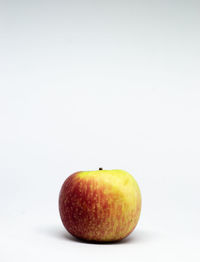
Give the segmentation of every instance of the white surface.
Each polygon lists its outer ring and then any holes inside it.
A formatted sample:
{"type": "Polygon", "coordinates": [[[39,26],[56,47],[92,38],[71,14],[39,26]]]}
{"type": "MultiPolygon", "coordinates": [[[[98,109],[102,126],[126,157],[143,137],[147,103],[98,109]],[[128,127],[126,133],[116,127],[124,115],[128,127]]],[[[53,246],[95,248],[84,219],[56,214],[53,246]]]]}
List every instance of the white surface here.
{"type": "Polygon", "coordinates": [[[0,1],[0,86],[1,90],[0,101],[0,157],[1,161],[0,170],[0,222],[0,258],[1,262],[14,261],[142,261],[200,261],[199,243],[200,197],[200,163],[200,82],[199,78],[200,58],[200,15],[200,6],[199,1],[30,1],[0,1]],[[66,177],[75,171],[96,169],[103,166],[105,170],[120,168],[128,171],[134,175],[140,186],[143,199],[141,218],[135,232],[128,238],[120,243],[109,245],[94,245],[78,242],[68,236],[60,221],[57,204],[59,190],[66,177]]]}

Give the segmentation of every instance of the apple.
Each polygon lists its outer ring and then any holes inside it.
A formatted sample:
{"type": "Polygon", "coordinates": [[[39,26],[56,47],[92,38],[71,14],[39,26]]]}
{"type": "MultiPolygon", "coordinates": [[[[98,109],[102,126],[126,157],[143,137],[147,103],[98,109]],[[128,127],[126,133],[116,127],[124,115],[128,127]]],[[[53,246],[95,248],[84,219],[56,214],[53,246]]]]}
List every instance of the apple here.
{"type": "Polygon", "coordinates": [[[141,208],[141,195],[140,190],[136,181],[128,172],[121,170],[104,170],[100,167],[99,170],[93,171],[82,171],[74,173],[67,178],[63,184],[59,196],[59,211],[62,222],[67,231],[77,238],[88,241],[103,242],[109,242],[121,240],[127,236],[133,231],[137,224],[139,219],[141,208]]]}

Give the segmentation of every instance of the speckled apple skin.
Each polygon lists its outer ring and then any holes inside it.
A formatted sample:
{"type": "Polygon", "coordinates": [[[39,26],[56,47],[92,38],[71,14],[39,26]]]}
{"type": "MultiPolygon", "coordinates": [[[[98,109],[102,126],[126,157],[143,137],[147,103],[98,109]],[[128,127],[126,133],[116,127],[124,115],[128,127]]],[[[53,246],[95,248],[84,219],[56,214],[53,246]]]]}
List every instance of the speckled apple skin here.
{"type": "Polygon", "coordinates": [[[141,195],[140,190],[136,181],[128,172],[121,170],[101,170],[97,171],[83,171],[77,172],[69,176],[65,181],[62,186],[59,197],[59,210],[62,222],[67,231],[76,237],[87,241],[108,242],[121,240],[131,233],[137,225],[141,210],[141,195]]]}

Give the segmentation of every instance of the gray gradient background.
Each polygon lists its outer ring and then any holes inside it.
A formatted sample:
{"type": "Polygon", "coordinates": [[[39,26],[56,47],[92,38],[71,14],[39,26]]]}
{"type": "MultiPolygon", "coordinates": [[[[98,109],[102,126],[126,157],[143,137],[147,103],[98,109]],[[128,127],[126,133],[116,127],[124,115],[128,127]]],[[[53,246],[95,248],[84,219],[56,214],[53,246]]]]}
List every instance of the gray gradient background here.
{"type": "Polygon", "coordinates": [[[199,243],[200,199],[200,120],[200,1],[194,1],[31,1],[14,1],[0,1],[0,157],[1,161],[0,170],[0,231],[1,261],[106,261],[200,261],[199,243]],[[65,232],[58,215],[57,200],[61,184],[68,175],[76,171],[97,169],[100,165],[107,169],[122,168],[133,174],[141,187],[143,202],[141,219],[134,233],[123,242],[113,245],[89,245],[75,241],[65,232]]]}

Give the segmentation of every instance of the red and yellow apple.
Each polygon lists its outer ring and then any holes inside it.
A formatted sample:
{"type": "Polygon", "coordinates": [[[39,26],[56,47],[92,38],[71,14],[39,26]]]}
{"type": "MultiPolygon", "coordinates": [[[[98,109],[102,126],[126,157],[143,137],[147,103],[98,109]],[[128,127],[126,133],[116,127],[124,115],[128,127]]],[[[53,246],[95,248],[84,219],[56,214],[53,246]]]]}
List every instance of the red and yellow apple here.
{"type": "Polygon", "coordinates": [[[77,172],[69,176],[65,181],[62,186],[59,197],[59,209],[62,222],[67,231],[76,237],[88,241],[107,242],[120,240],[124,238],[132,232],[136,226],[139,219],[141,208],[141,195],[140,190],[136,181],[128,172],[121,170],[104,170],[100,169],[96,171],[83,171],[77,172]]]}

